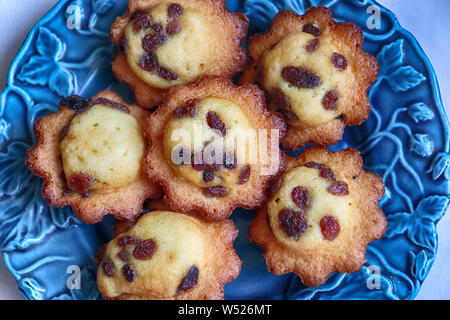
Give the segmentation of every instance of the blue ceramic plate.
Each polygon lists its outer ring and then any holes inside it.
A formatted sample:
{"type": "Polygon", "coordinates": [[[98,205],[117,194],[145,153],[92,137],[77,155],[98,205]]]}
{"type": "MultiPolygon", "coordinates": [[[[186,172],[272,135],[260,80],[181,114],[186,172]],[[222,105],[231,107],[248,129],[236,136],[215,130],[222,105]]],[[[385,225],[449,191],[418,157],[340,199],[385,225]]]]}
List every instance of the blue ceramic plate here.
{"type": "MultiPolygon", "coordinates": [[[[363,125],[346,129],[344,141],[331,148],[356,147],[363,153],[366,168],[382,175],[386,185],[386,194],[381,203],[388,219],[386,236],[368,246],[366,265],[360,271],[350,275],[333,273],[325,284],[316,288],[304,287],[296,275],[274,276],[268,272],[260,249],[249,243],[246,233],[255,212],[237,209],[232,217],[240,232],[235,247],[243,262],[241,275],[225,287],[225,297],[231,299],[413,299],[417,294],[435,258],[437,247],[436,224],[444,214],[449,201],[450,158],[449,147],[449,126],[442,104],[435,74],[429,61],[413,36],[399,26],[394,14],[370,0],[286,0],[276,1],[260,0],[228,1],[229,10],[245,12],[250,21],[250,34],[268,29],[275,14],[281,9],[291,9],[301,14],[310,5],[324,5],[330,7],[337,20],[354,22],[365,31],[364,49],[377,57],[381,68],[379,78],[369,91],[372,107],[371,115],[363,125]],[[380,15],[376,21],[377,7],[380,15]]],[[[103,89],[114,89],[130,101],[131,95],[128,86],[119,83],[113,76],[110,65],[115,55],[115,49],[108,39],[108,30],[115,17],[125,12],[126,0],[61,0],[32,30],[11,66],[6,87],[0,96],[0,245],[6,265],[17,281],[20,292],[28,299],[100,299],[95,280],[96,268],[93,258],[99,246],[111,239],[113,219],[109,218],[97,225],[86,225],[75,218],[70,208],[58,209],[47,205],[41,195],[41,180],[31,174],[24,164],[25,152],[36,141],[32,129],[35,118],[56,111],[61,98],[75,93],[88,97],[103,89]],[[82,13],[78,20],[76,12],[82,13]]]]}

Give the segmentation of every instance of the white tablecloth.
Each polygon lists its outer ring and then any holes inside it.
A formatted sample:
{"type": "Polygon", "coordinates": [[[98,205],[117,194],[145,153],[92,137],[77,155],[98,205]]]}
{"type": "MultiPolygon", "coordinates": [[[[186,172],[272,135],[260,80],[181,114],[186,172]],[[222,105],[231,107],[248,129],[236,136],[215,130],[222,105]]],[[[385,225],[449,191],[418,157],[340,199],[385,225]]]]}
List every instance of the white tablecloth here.
{"type": "MultiPolygon", "coordinates": [[[[450,62],[449,58],[450,46],[450,30],[449,26],[450,18],[450,1],[446,0],[378,0],[381,4],[391,9],[397,16],[401,24],[416,37],[433,64],[438,76],[444,103],[448,114],[450,109],[450,62]]],[[[4,87],[8,70],[12,59],[16,54],[31,27],[58,1],[56,0],[0,0],[0,55],[2,59],[0,63],[0,88],[4,87]]],[[[439,247],[436,260],[417,298],[422,299],[450,299],[450,276],[448,270],[450,263],[450,215],[446,215],[438,225],[439,239],[439,247]]],[[[0,257],[0,299],[21,299],[15,281],[6,269],[0,257]]]]}

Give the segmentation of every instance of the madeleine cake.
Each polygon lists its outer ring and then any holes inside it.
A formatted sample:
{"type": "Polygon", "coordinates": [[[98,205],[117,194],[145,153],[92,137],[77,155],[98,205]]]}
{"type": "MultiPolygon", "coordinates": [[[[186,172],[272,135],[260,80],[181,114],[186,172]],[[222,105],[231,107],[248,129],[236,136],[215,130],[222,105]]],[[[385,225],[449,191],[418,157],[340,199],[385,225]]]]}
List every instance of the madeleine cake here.
{"type": "Polygon", "coordinates": [[[264,249],[264,254],[269,270],[276,275],[294,272],[300,277],[305,285],[316,286],[324,283],[332,272],[351,273],[360,269],[366,261],[365,254],[368,243],[382,237],[386,229],[386,218],[378,204],[384,193],[384,185],[380,176],[362,170],[362,159],[358,151],[350,148],[336,152],[331,152],[322,147],[313,146],[308,148],[297,158],[290,157],[287,161],[287,171],[272,182],[269,192],[269,198],[266,206],[258,210],[257,215],[249,229],[249,239],[264,249]]]}
{"type": "Polygon", "coordinates": [[[251,37],[248,46],[248,54],[252,62],[241,77],[241,82],[257,82],[266,92],[270,108],[281,112],[289,126],[288,131],[282,142],[284,148],[290,150],[298,149],[309,142],[325,146],[333,145],[341,139],[346,125],[357,125],[366,120],[370,112],[370,107],[367,91],[371,84],[377,79],[379,66],[376,59],[362,50],[363,34],[360,28],[351,22],[335,23],[329,9],[322,7],[310,7],[303,16],[290,11],[280,11],[275,17],[269,31],[251,37]]]}

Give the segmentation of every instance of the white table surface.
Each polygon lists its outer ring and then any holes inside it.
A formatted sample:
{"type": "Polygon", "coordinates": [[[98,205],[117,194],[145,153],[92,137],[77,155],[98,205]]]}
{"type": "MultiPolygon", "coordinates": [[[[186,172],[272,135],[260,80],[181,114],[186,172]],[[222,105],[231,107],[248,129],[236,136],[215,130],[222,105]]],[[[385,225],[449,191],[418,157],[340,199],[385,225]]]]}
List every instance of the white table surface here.
{"type": "MultiPolygon", "coordinates": [[[[401,25],[408,30],[415,36],[430,59],[437,73],[444,104],[449,115],[450,108],[450,62],[449,58],[450,44],[450,30],[449,26],[450,16],[450,0],[379,0],[379,3],[391,9],[396,15],[401,25]]],[[[0,64],[0,88],[4,87],[9,66],[32,26],[59,0],[0,0],[0,57],[2,57],[0,64]]],[[[438,225],[439,239],[438,255],[429,275],[425,281],[417,299],[450,299],[450,276],[447,269],[450,264],[450,215],[446,215],[438,225]]],[[[0,299],[22,299],[17,290],[16,283],[5,267],[3,261],[0,256],[0,299]]]]}

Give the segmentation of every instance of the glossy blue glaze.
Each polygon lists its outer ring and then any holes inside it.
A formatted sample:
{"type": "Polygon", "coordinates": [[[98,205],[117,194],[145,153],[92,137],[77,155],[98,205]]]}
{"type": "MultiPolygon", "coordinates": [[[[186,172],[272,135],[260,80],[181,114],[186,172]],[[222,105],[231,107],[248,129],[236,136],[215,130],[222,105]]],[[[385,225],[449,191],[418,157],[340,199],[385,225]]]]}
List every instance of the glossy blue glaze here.
{"type": "MultiPolygon", "coordinates": [[[[250,21],[250,34],[266,30],[279,9],[291,9],[301,14],[310,5],[329,5],[337,21],[351,21],[362,27],[365,35],[364,49],[379,58],[380,76],[369,92],[372,108],[371,117],[362,125],[346,129],[343,141],[329,149],[335,150],[349,146],[358,148],[364,157],[365,168],[381,175],[386,183],[386,193],[381,203],[388,218],[388,229],[385,236],[368,247],[366,264],[362,270],[350,275],[333,273],[325,284],[316,288],[304,287],[296,275],[273,276],[268,272],[260,249],[247,240],[247,231],[255,211],[238,209],[231,216],[240,231],[235,247],[243,262],[242,272],[237,279],[225,287],[226,298],[237,299],[257,298],[296,299],[411,299],[415,297],[435,258],[437,246],[436,224],[444,214],[449,201],[450,156],[449,149],[449,125],[443,109],[435,74],[430,63],[414,38],[400,26],[392,13],[381,7],[381,29],[369,30],[366,24],[369,6],[376,4],[373,0],[287,0],[275,1],[261,0],[229,1],[228,8],[245,12],[250,21]]],[[[62,0],[33,28],[11,66],[6,87],[0,97],[0,245],[6,265],[16,279],[21,293],[28,299],[95,299],[100,297],[95,282],[96,267],[93,258],[99,246],[111,238],[113,218],[109,217],[98,225],[86,225],[75,218],[70,208],[57,209],[47,205],[40,194],[41,180],[30,173],[24,165],[25,152],[35,141],[32,126],[36,118],[57,110],[60,98],[75,93],[88,97],[103,89],[114,89],[130,101],[129,87],[116,81],[109,66],[115,54],[115,49],[108,39],[108,29],[115,17],[125,12],[126,0],[62,0]],[[81,289],[68,289],[66,282],[71,273],[65,273],[71,264],[81,267],[81,289]],[[69,29],[75,23],[79,23],[80,29],[69,29]]]]}

